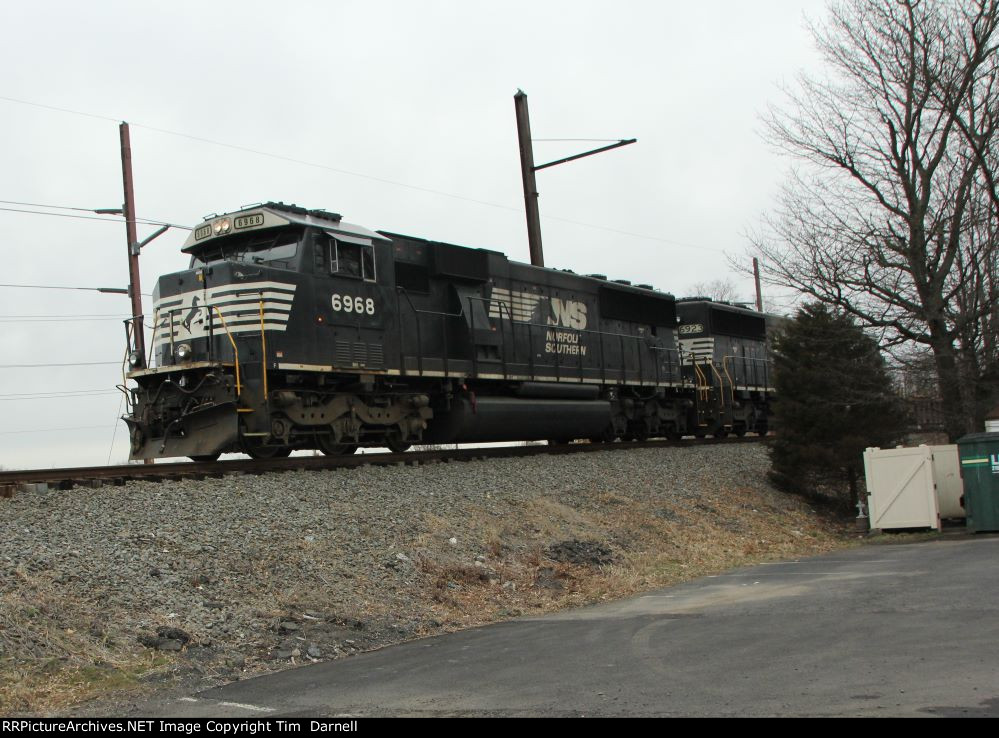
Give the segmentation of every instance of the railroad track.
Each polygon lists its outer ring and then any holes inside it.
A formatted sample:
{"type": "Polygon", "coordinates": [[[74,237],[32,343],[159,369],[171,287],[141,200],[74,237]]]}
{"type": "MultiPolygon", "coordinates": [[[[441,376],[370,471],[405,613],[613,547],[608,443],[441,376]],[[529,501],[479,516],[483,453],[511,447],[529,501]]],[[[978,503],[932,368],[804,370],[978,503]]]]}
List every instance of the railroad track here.
{"type": "Polygon", "coordinates": [[[44,485],[49,489],[69,490],[75,487],[90,488],[112,485],[120,486],[129,481],[149,481],[156,482],[180,479],[199,479],[236,474],[260,474],[279,471],[320,470],[358,467],[367,465],[394,466],[471,461],[495,458],[511,458],[553,454],[568,454],[653,448],[686,447],[723,444],[760,442],[762,436],[692,439],[677,441],[660,440],[640,442],[576,443],[561,445],[502,446],[473,448],[408,451],[401,453],[370,453],[345,456],[301,456],[267,460],[237,459],[208,462],[185,462],[5,471],[0,473],[0,497],[10,497],[19,490],[27,489],[29,485],[44,485]]]}

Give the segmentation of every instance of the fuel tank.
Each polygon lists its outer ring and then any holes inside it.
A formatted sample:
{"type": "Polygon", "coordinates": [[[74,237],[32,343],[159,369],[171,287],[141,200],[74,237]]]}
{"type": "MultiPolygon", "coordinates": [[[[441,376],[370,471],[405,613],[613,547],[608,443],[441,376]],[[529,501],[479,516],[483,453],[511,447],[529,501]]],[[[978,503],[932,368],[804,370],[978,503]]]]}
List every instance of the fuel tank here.
{"type": "Polygon", "coordinates": [[[563,440],[599,437],[611,423],[611,404],[607,401],[564,400],[505,397],[463,397],[456,400],[449,411],[435,411],[435,417],[423,435],[423,443],[460,443],[526,440],[563,440]]]}

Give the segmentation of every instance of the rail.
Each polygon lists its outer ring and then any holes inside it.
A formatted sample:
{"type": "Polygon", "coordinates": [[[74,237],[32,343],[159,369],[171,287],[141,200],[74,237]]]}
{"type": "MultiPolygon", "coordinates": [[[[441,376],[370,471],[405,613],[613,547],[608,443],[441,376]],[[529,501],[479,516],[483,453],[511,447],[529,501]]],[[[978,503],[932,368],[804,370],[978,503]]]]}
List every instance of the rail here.
{"type": "Polygon", "coordinates": [[[454,461],[478,461],[493,458],[523,457],[540,455],[623,451],[652,448],[674,448],[759,442],[763,436],[733,438],[689,438],[678,441],[662,440],[604,443],[575,443],[564,445],[513,445],[483,448],[479,447],[428,451],[413,450],[402,453],[368,453],[345,456],[297,456],[275,459],[232,459],[210,462],[169,462],[150,465],[134,464],[94,467],[54,468],[0,471],[0,497],[12,496],[26,486],[40,484],[64,490],[78,486],[84,488],[123,484],[128,480],[197,479],[228,474],[334,469],[375,465],[421,464],[454,461]]]}

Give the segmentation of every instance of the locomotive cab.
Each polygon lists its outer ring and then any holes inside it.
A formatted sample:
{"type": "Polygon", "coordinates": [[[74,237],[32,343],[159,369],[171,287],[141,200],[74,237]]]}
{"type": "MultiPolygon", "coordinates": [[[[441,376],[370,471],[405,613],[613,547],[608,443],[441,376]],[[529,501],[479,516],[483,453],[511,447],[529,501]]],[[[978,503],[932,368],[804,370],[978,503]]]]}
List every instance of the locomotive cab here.
{"type": "Polygon", "coordinates": [[[130,411],[125,419],[132,433],[132,458],[175,456],[211,458],[228,451],[242,451],[254,456],[279,456],[301,447],[341,452],[360,439],[361,423],[345,423],[341,433],[313,420],[328,420],[330,393],[373,380],[368,373],[384,371],[383,345],[387,301],[395,296],[385,284],[379,284],[378,250],[388,250],[388,239],[362,227],[343,223],[339,215],[271,203],[254,209],[212,218],[194,231],[182,251],[191,255],[190,269],[161,277],[154,290],[154,331],[149,358],[132,353],[130,378],[139,385],[129,391],[130,411]]]}

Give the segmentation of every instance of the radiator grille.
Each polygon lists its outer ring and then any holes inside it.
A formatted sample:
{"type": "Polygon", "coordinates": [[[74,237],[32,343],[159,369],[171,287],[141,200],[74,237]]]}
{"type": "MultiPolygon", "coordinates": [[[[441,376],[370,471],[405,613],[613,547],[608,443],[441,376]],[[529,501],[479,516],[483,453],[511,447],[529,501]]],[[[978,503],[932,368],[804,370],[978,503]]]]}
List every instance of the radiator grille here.
{"type": "Polygon", "coordinates": [[[374,343],[370,344],[358,341],[352,342],[345,340],[336,340],[334,366],[341,368],[361,367],[384,368],[384,353],[382,345],[374,343]]]}
{"type": "Polygon", "coordinates": [[[342,340],[336,340],[335,366],[351,366],[351,357],[350,342],[342,340]]]}
{"type": "Polygon", "coordinates": [[[354,342],[352,346],[352,364],[359,366],[367,366],[367,344],[363,342],[354,342]]]}

